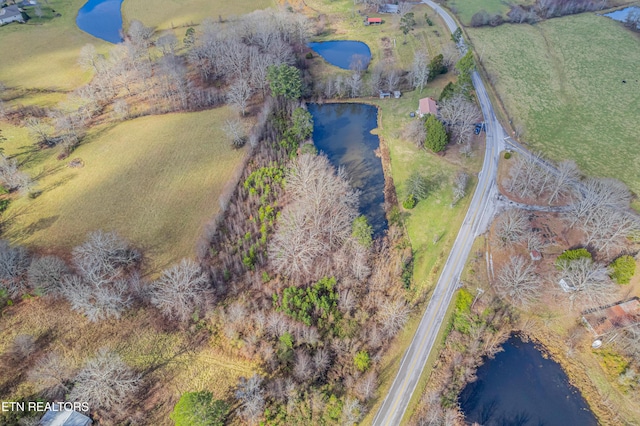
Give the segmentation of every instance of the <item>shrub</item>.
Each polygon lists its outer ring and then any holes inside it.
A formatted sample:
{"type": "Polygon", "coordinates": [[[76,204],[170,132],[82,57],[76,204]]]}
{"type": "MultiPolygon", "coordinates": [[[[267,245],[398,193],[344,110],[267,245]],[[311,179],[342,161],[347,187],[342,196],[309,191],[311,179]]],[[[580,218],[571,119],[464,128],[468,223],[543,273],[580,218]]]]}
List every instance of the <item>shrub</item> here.
{"type": "Polygon", "coordinates": [[[352,227],[352,235],[362,246],[367,248],[371,247],[372,243],[373,228],[369,225],[365,216],[361,215],[354,220],[352,227]]]}
{"type": "Polygon", "coordinates": [[[0,213],[5,212],[8,207],[10,203],[10,200],[8,199],[0,199],[0,213]]]}
{"type": "Polygon", "coordinates": [[[505,152],[504,157],[504,159],[510,159],[512,156],[513,155],[509,152],[505,152]]]}
{"type": "Polygon", "coordinates": [[[473,301],[473,296],[467,289],[461,289],[456,296],[455,308],[453,320],[453,328],[463,334],[467,334],[471,331],[470,308],[473,301]]]}
{"type": "Polygon", "coordinates": [[[312,59],[313,57],[313,56],[312,52],[308,52],[305,56],[306,59],[312,59]]]}
{"type": "Polygon", "coordinates": [[[425,127],[427,135],[425,142],[425,146],[433,151],[434,153],[441,152],[445,147],[448,142],[448,136],[445,129],[444,125],[433,115],[429,114],[425,122],[425,127]]]}
{"type": "Polygon", "coordinates": [[[562,254],[558,256],[555,262],[557,268],[561,268],[565,265],[570,262],[581,258],[585,258],[592,259],[592,254],[584,248],[578,248],[580,249],[566,250],[562,254]]]}
{"type": "Polygon", "coordinates": [[[224,426],[230,407],[225,401],[219,400],[214,400],[211,392],[204,391],[192,392],[184,393],[179,400],[170,416],[171,420],[173,420],[176,426],[224,426]]]}
{"type": "Polygon", "coordinates": [[[611,271],[610,277],[617,283],[620,284],[628,284],[635,273],[636,264],[635,259],[631,256],[627,255],[623,255],[614,260],[610,265],[611,271]]]}
{"type": "Polygon", "coordinates": [[[301,322],[308,326],[316,323],[319,328],[324,328],[331,321],[338,321],[340,316],[337,305],[338,299],[338,295],[335,289],[337,279],[324,277],[311,287],[301,288],[294,286],[288,287],[284,289],[281,304],[276,294],[273,295],[273,302],[276,309],[301,322]]]}
{"type": "Polygon", "coordinates": [[[354,363],[357,369],[362,372],[366,371],[370,366],[370,357],[367,351],[360,351],[355,355],[354,359],[354,363]]]}
{"type": "Polygon", "coordinates": [[[403,202],[402,204],[405,209],[409,210],[414,208],[417,203],[417,199],[414,194],[410,194],[403,202]]]}

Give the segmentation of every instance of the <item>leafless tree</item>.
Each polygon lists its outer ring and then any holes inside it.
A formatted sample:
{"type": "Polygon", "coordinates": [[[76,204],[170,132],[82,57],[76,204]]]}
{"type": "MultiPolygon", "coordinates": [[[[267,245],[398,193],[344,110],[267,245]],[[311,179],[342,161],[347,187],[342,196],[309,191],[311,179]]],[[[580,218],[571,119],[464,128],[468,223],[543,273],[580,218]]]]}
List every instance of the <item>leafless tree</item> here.
{"type": "Polygon", "coordinates": [[[331,360],[330,355],[328,349],[323,348],[319,348],[316,352],[313,357],[314,374],[319,378],[323,377],[331,364],[331,360]]]}
{"type": "Polygon", "coordinates": [[[466,194],[466,191],[469,179],[469,175],[466,172],[462,171],[457,173],[454,180],[453,189],[453,198],[452,205],[456,205],[466,194]]]}
{"type": "Polygon", "coordinates": [[[535,274],[533,265],[520,256],[511,256],[508,262],[498,272],[495,286],[498,294],[502,297],[507,298],[515,304],[519,306],[527,306],[538,298],[541,286],[539,277],[535,274]]]}
{"type": "Polygon", "coordinates": [[[32,185],[32,180],[27,174],[19,170],[17,162],[15,159],[9,159],[2,154],[0,154],[0,182],[4,187],[10,191],[15,191],[26,192],[32,185]]]}
{"type": "Polygon", "coordinates": [[[383,75],[384,71],[383,67],[381,63],[377,63],[371,71],[369,82],[369,94],[372,96],[378,96],[378,95],[383,83],[383,75]]]}
{"type": "Polygon", "coordinates": [[[382,326],[384,334],[389,337],[393,337],[402,329],[409,317],[410,309],[404,300],[397,298],[395,299],[385,299],[380,307],[378,314],[378,323],[382,326]]]}
{"type": "Polygon", "coordinates": [[[576,302],[583,308],[590,307],[594,307],[611,301],[612,297],[615,297],[615,285],[610,278],[607,268],[589,258],[581,258],[571,261],[564,261],[559,265],[561,269],[558,279],[564,279],[569,289],[568,295],[572,308],[576,302]]]}
{"type": "Polygon", "coordinates": [[[146,50],[151,42],[151,37],[154,31],[153,28],[147,27],[141,22],[137,20],[132,20],[129,24],[129,28],[127,32],[127,37],[132,44],[139,50],[146,50]]]}
{"type": "Polygon", "coordinates": [[[166,31],[157,39],[155,44],[157,48],[161,51],[164,56],[169,54],[174,55],[178,44],[178,40],[174,33],[170,31],[166,31]]]}
{"type": "Polygon", "coordinates": [[[551,204],[556,201],[559,197],[566,196],[574,196],[575,192],[573,183],[579,179],[580,173],[578,168],[574,161],[570,160],[566,160],[559,163],[557,168],[558,172],[551,184],[550,193],[548,202],[551,204]]]}
{"type": "Polygon", "coordinates": [[[166,317],[179,320],[183,322],[188,320],[193,313],[205,306],[210,296],[209,283],[206,276],[195,262],[184,258],[180,263],[164,271],[161,277],[152,283],[150,291],[151,295],[151,303],[159,309],[166,317]]]}
{"type": "Polygon", "coordinates": [[[114,101],[113,106],[113,112],[116,118],[120,120],[126,120],[129,115],[129,106],[126,100],[121,98],[114,101]]]}
{"type": "Polygon", "coordinates": [[[628,208],[631,200],[631,194],[625,184],[615,179],[609,178],[589,178],[583,184],[584,189],[581,200],[571,205],[571,214],[573,217],[572,226],[579,222],[585,223],[590,221],[595,214],[601,209],[618,210],[623,210],[628,208]]]}
{"type": "Polygon", "coordinates": [[[119,319],[123,311],[131,305],[132,301],[129,290],[129,282],[125,279],[118,279],[111,281],[90,282],[77,275],[65,275],[61,282],[61,295],[69,301],[72,309],[85,315],[89,321],[96,322],[111,318],[119,319]]]}
{"type": "Polygon", "coordinates": [[[361,401],[365,403],[374,397],[376,392],[377,386],[377,375],[375,371],[371,370],[364,375],[361,379],[356,382],[355,388],[355,392],[361,401]]]}
{"type": "Polygon", "coordinates": [[[509,209],[501,214],[497,219],[496,229],[496,235],[504,247],[509,247],[523,241],[530,226],[526,217],[522,211],[517,209],[509,209]]]}
{"type": "Polygon", "coordinates": [[[402,16],[410,12],[413,6],[414,5],[410,2],[406,1],[402,1],[398,3],[399,8],[398,6],[399,15],[402,16]]]}
{"type": "Polygon", "coordinates": [[[470,141],[475,124],[482,120],[482,115],[476,105],[461,94],[457,94],[452,97],[447,99],[442,102],[439,108],[439,114],[451,130],[454,138],[458,144],[466,143],[470,141]]]}
{"type": "Polygon", "coordinates": [[[426,131],[423,120],[412,120],[407,123],[404,128],[403,133],[404,138],[414,143],[418,148],[423,148],[426,137],[426,131]]]}
{"type": "Polygon", "coordinates": [[[74,373],[71,364],[57,352],[49,352],[37,361],[28,374],[29,380],[35,384],[38,391],[43,397],[54,399],[64,398],[65,394],[69,391],[70,380],[74,373]]]}
{"type": "Polygon", "coordinates": [[[38,118],[34,117],[29,117],[25,120],[24,125],[28,128],[29,132],[35,140],[37,145],[42,144],[51,145],[53,141],[53,128],[46,122],[38,118]]]}
{"type": "Polygon", "coordinates": [[[443,59],[443,65],[450,69],[457,63],[460,58],[460,52],[453,43],[449,43],[444,46],[442,51],[443,59]]]}
{"type": "Polygon", "coordinates": [[[412,65],[411,72],[411,76],[412,84],[415,89],[419,89],[421,94],[424,87],[425,87],[428,81],[429,74],[428,61],[428,57],[426,52],[419,51],[415,53],[414,58],[412,65]]]}
{"type": "Polygon", "coordinates": [[[249,378],[240,378],[240,380],[235,395],[240,404],[240,415],[250,424],[256,424],[262,415],[264,410],[265,403],[264,392],[262,386],[263,378],[257,374],[255,374],[249,378]]]}
{"type": "Polygon", "coordinates": [[[397,69],[393,68],[389,70],[388,70],[385,76],[385,84],[387,91],[391,92],[395,90],[396,90],[400,81],[400,73],[397,69]]]}
{"type": "Polygon", "coordinates": [[[346,82],[349,89],[349,97],[354,98],[360,96],[362,86],[362,82],[361,77],[359,72],[354,72],[347,78],[346,82]]]}
{"type": "Polygon", "coordinates": [[[356,398],[346,397],[343,407],[341,419],[341,424],[346,425],[351,425],[359,423],[364,415],[364,408],[360,402],[356,398]]]}
{"type": "Polygon", "coordinates": [[[17,360],[21,360],[22,362],[36,351],[36,340],[33,335],[25,334],[19,334],[14,338],[12,343],[8,351],[11,356],[17,360]]]}
{"type": "Polygon", "coordinates": [[[16,246],[12,247],[6,240],[0,240],[0,288],[5,289],[10,297],[17,297],[23,294],[28,290],[26,278],[27,267],[29,267],[30,259],[28,251],[23,246],[16,246]]]}
{"type": "Polygon", "coordinates": [[[351,225],[357,214],[357,194],[350,187],[342,170],[336,174],[327,157],[303,154],[294,161],[287,176],[287,195],[291,201],[283,210],[275,233],[268,248],[270,262],[278,272],[293,278],[319,278],[328,259],[345,241],[351,235],[351,225]]]}
{"type": "Polygon", "coordinates": [[[87,402],[93,410],[97,409],[110,410],[118,406],[123,405],[129,401],[138,389],[140,382],[140,375],[134,372],[117,354],[102,348],[94,358],[90,359],[74,378],[74,386],[68,397],[71,401],[87,402]]]}
{"type": "Polygon", "coordinates": [[[135,265],[140,261],[141,257],[140,253],[129,246],[128,243],[121,238],[114,232],[95,231],[91,233],[83,244],[74,248],[72,252],[73,264],[84,278],[90,282],[99,285],[104,282],[112,281],[116,278],[126,269],[135,265]]]}
{"type": "Polygon", "coordinates": [[[335,85],[334,80],[332,76],[328,76],[324,84],[323,93],[324,98],[329,99],[333,98],[336,94],[335,89],[335,85]]]}
{"type": "Polygon", "coordinates": [[[296,350],[294,363],[293,374],[296,379],[299,383],[304,383],[310,380],[313,376],[313,363],[311,358],[305,349],[300,348],[296,350]]]}
{"type": "Polygon", "coordinates": [[[232,145],[237,148],[242,147],[245,143],[247,138],[245,129],[243,124],[239,119],[235,118],[235,119],[226,120],[223,128],[227,136],[231,141],[232,145]]]}
{"type": "Polygon", "coordinates": [[[39,290],[48,295],[58,295],[61,290],[64,277],[71,272],[65,262],[57,256],[50,255],[36,258],[32,260],[27,272],[28,280],[29,285],[34,289],[39,290]]]}
{"type": "Polygon", "coordinates": [[[227,99],[230,104],[241,112],[244,117],[249,100],[251,96],[251,88],[246,80],[242,78],[238,78],[229,88],[227,94],[227,99]]]}

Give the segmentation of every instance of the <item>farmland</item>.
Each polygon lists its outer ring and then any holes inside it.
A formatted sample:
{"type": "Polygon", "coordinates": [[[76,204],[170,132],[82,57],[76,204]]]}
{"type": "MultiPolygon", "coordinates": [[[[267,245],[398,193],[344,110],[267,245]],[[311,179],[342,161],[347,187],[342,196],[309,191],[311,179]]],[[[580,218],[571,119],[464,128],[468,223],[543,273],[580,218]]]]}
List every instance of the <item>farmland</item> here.
{"type": "Polygon", "coordinates": [[[640,129],[637,124],[637,112],[640,108],[640,84],[637,79],[637,65],[640,60],[640,38],[614,21],[589,13],[544,21],[536,25],[504,25],[494,28],[467,29],[472,41],[494,83],[498,95],[515,127],[521,126],[523,131],[522,140],[554,160],[573,158],[586,174],[614,177],[622,180],[636,193],[640,193],[640,173],[637,168],[640,157],[640,129]]]}
{"type": "Polygon", "coordinates": [[[24,133],[17,129],[6,132],[5,152],[12,154],[23,152],[18,158],[28,159],[26,171],[33,175],[43,174],[37,185],[42,194],[35,199],[23,197],[14,201],[6,215],[13,218],[4,233],[6,238],[32,247],[67,250],[84,239],[86,233],[97,229],[114,230],[144,250],[151,261],[149,268],[156,271],[182,258],[193,255],[197,238],[204,223],[218,211],[218,198],[227,180],[239,163],[245,151],[232,149],[221,129],[222,123],[234,113],[225,108],[203,112],[144,117],[115,125],[94,129],[72,156],[82,160],[84,167],[71,169],[57,159],[54,150],[28,155],[24,133]]]}

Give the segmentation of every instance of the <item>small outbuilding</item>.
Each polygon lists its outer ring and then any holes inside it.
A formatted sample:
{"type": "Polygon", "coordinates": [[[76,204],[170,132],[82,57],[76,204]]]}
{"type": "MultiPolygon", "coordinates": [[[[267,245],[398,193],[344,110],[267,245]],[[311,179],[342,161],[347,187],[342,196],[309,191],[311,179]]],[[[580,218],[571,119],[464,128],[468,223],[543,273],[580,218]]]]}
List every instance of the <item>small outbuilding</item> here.
{"type": "Polygon", "coordinates": [[[367,18],[366,22],[365,20],[365,25],[378,25],[382,24],[382,18],[367,18]]]}
{"type": "Polygon", "coordinates": [[[7,24],[13,22],[19,22],[24,23],[24,19],[22,13],[17,5],[12,5],[4,8],[0,8],[0,25],[7,24]]]}
{"type": "Polygon", "coordinates": [[[393,4],[384,4],[378,6],[378,12],[381,13],[394,14],[398,14],[399,12],[399,5],[393,4]]]}
{"type": "Polygon", "coordinates": [[[537,250],[536,251],[535,249],[530,251],[530,256],[533,261],[538,261],[542,259],[542,257],[541,253],[537,250]]]}
{"type": "Polygon", "coordinates": [[[395,97],[397,99],[401,97],[401,92],[399,91],[394,91],[393,93],[394,95],[394,99],[395,97]]]}
{"type": "Polygon", "coordinates": [[[391,94],[392,93],[388,92],[380,91],[379,94],[380,99],[389,98],[390,98],[391,94]]]}
{"type": "Polygon", "coordinates": [[[438,108],[435,100],[430,97],[426,97],[428,98],[423,98],[419,100],[419,104],[418,113],[420,117],[422,117],[427,114],[431,114],[437,117],[438,108]]]}
{"type": "Polygon", "coordinates": [[[88,417],[76,411],[70,410],[59,410],[61,411],[48,410],[38,423],[38,426],[89,426],[93,424],[93,421],[88,417]]]}

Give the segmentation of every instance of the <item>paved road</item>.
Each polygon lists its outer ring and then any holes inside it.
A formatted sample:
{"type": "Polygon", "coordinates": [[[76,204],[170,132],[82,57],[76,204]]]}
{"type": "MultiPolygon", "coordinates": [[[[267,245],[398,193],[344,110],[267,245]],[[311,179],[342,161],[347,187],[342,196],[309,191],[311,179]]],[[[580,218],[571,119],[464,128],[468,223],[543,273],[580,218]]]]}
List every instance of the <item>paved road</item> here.
{"type": "MultiPolygon", "coordinates": [[[[505,132],[497,120],[483,83],[478,74],[474,72],[472,79],[482,110],[487,128],[485,157],[477,186],[468,211],[426,310],[410,345],[401,362],[399,371],[383,403],[374,419],[373,424],[394,426],[399,425],[419,379],[443,321],[445,313],[458,286],[460,275],[470,251],[475,237],[486,230],[493,216],[498,193],[496,183],[498,158],[500,151],[504,149],[505,132]]],[[[429,0],[422,1],[432,8],[443,18],[452,34],[458,26],[443,8],[429,0]]],[[[460,49],[465,52],[466,46],[461,44],[460,49]]]]}

